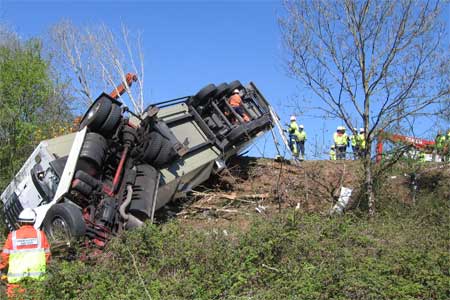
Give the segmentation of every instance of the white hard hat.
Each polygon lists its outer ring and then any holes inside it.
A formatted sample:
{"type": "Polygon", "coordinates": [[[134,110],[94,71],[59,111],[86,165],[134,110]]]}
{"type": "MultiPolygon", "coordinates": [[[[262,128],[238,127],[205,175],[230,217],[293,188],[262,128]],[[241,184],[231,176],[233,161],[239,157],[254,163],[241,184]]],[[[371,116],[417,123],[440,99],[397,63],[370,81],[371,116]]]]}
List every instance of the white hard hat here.
{"type": "Polygon", "coordinates": [[[353,131],[357,131],[357,128],[353,128],[353,131]]]}
{"type": "Polygon", "coordinates": [[[33,209],[29,208],[25,208],[19,215],[18,220],[19,222],[26,223],[35,223],[36,217],[37,216],[35,211],[33,209]]]}
{"type": "Polygon", "coordinates": [[[364,128],[360,128],[359,130],[360,132],[364,132],[365,131],[364,128]]]}
{"type": "Polygon", "coordinates": [[[299,128],[303,129],[304,127],[304,125],[302,124],[298,126],[300,127],[299,128]]]}
{"type": "Polygon", "coordinates": [[[334,149],[335,147],[335,145],[331,145],[331,149],[334,149]]]}
{"type": "Polygon", "coordinates": [[[239,90],[238,89],[234,89],[236,90],[233,90],[232,94],[239,94],[239,90]]]}
{"type": "Polygon", "coordinates": [[[290,119],[290,121],[295,121],[296,119],[296,117],[295,116],[291,116],[290,119]]]}

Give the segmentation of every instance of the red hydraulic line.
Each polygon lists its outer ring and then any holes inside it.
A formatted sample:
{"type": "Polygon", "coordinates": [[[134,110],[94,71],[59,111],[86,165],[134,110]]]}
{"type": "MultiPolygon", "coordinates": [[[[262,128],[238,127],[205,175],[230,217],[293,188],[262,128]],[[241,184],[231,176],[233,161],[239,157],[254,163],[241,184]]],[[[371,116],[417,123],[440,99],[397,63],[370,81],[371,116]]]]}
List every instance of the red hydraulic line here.
{"type": "Polygon", "coordinates": [[[119,182],[122,171],[127,155],[128,149],[128,145],[125,145],[123,153],[122,153],[120,161],[114,177],[112,185],[112,192],[114,193],[118,183],[119,182]]]}

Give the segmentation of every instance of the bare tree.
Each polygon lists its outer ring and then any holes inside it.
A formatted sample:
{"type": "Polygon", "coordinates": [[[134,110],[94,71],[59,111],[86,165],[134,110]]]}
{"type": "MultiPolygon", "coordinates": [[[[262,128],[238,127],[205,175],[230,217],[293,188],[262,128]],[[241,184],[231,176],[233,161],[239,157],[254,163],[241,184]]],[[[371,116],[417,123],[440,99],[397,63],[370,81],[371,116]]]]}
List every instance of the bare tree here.
{"type": "MultiPolygon", "coordinates": [[[[431,106],[437,106],[440,102],[449,97],[449,49],[444,47],[445,28],[439,21],[442,7],[438,0],[425,1],[407,0],[394,1],[354,0],[333,1],[329,0],[285,0],[285,14],[279,21],[286,53],[286,64],[289,74],[311,89],[324,105],[317,105],[317,109],[344,121],[349,128],[354,128],[354,120],[360,120],[365,130],[365,138],[369,150],[378,131],[389,127],[408,116],[423,112],[431,106]]],[[[373,180],[370,153],[364,157],[365,182],[365,195],[368,201],[370,215],[375,214],[375,197],[373,191],[373,180]]]]}
{"type": "Polygon", "coordinates": [[[122,24],[120,33],[116,34],[104,24],[93,27],[78,28],[69,21],[63,21],[51,27],[50,36],[53,47],[52,51],[66,73],[71,74],[72,81],[76,90],[82,98],[83,104],[91,104],[100,90],[108,91],[113,89],[121,82],[126,83],[126,74],[130,71],[137,75],[137,86],[132,89],[126,89],[131,104],[136,112],[142,112],[144,107],[144,56],[142,46],[141,34],[132,35],[126,26],[122,24]]]}

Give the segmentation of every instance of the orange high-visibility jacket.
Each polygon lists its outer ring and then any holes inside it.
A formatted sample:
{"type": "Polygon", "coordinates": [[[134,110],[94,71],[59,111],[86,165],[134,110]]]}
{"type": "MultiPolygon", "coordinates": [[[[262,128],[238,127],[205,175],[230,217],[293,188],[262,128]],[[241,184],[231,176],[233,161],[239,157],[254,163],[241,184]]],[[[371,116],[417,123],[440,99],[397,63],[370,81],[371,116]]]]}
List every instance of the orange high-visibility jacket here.
{"type": "MultiPolygon", "coordinates": [[[[9,233],[1,254],[0,270],[5,268],[8,266],[10,253],[15,250],[36,249],[40,243],[42,248],[44,248],[46,260],[47,264],[50,259],[51,254],[50,251],[50,247],[46,236],[44,232],[40,231],[41,240],[39,244],[33,243],[21,243],[14,245],[13,240],[13,232],[9,233]],[[13,249],[15,245],[16,249],[13,249]]],[[[38,236],[38,231],[31,225],[22,225],[19,229],[15,231],[15,236],[16,240],[21,240],[23,241],[36,239],[38,236]]]]}
{"type": "Polygon", "coordinates": [[[242,101],[242,100],[239,94],[233,94],[229,99],[229,104],[233,107],[239,107],[241,105],[242,101]]]}

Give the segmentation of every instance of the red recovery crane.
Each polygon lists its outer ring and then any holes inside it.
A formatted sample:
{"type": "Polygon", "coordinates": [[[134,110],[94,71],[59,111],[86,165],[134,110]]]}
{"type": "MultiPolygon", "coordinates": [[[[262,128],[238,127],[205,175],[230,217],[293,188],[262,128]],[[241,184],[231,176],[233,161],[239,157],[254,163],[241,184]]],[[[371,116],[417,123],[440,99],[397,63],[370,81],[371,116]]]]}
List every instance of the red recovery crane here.
{"type": "Polygon", "coordinates": [[[377,141],[376,152],[376,163],[380,162],[382,158],[383,148],[383,141],[386,140],[396,143],[400,143],[411,146],[420,151],[428,152],[434,149],[435,142],[431,140],[428,140],[420,138],[401,135],[388,133],[389,132],[380,131],[378,135],[377,141]]]}
{"type": "Polygon", "coordinates": [[[127,86],[130,87],[131,87],[132,83],[137,81],[137,75],[132,73],[127,73],[125,77],[126,84],[125,86],[125,83],[122,83],[118,86],[109,94],[112,98],[117,99],[126,91],[127,86]]]}

